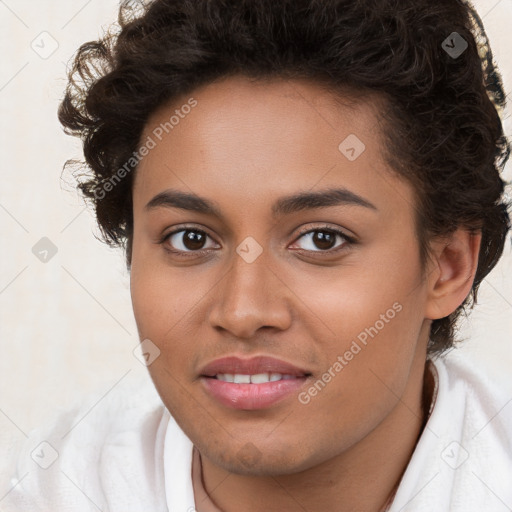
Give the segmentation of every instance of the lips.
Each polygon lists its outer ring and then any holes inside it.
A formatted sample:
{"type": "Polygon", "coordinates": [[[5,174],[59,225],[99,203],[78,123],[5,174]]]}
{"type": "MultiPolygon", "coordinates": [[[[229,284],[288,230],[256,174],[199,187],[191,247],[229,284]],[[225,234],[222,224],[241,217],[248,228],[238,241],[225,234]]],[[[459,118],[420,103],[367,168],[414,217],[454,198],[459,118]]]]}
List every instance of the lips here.
{"type": "Polygon", "coordinates": [[[264,356],[260,356],[246,359],[233,356],[218,359],[208,364],[201,370],[200,379],[203,388],[209,396],[222,406],[232,409],[250,411],[270,408],[299,392],[307,383],[311,374],[305,369],[275,358],[264,356]]]}
{"type": "Polygon", "coordinates": [[[259,375],[267,373],[270,374],[280,374],[284,376],[301,377],[306,377],[312,374],[306,370],[292,364],[272,357],[264,356],[259,356],[248,359],[244,359],[234,356],[222,358],[215,360],[203,367],[199,374],[203,377],[215,377],[218,375],[259,375]]]}
{"type": "Polygon", "coordinates": [[[268,408],[291,397],[306,385],[311,375],[307,370],[281,360],[266,356],[260,356],[247,359],[232,356],[218,359],[208,364],[201,370],[200,379],[203,388],[209,396],[223,406],[228,408],[248,411],[268,408]]]}

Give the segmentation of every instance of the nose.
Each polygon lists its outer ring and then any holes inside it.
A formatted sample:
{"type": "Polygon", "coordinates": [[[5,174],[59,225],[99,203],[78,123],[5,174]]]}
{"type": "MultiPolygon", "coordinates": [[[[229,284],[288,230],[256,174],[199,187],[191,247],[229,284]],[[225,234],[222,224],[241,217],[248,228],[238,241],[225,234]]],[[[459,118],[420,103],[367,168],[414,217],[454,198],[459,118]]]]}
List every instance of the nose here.
{"type": "Polygon", "coordinates": [[[210,325],[217,330],[225,330],[238,339],[249,339],[255,335],[256,331],[262,327],[284,330],[290,326],[291,318],[291,299],[293,293],[283,280],[278,276],[278,271],[270,266],[265,250],[255,261],[248,262],[234,250],[231,267],[219,282],[217,292],[209,314],[210,325]]]}

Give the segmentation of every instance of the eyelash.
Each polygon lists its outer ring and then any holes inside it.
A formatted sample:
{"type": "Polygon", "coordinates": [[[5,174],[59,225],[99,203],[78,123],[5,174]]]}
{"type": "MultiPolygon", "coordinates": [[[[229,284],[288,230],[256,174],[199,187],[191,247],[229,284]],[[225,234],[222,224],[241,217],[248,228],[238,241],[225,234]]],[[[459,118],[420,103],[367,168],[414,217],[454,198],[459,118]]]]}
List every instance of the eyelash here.
{"type": "MultiPolygon", "coordinates": [[[[305,228],[299,232],[298,237],[294,240],[297,241],[303,236],[310,233],[321,232],[328,232],[337,235],[343,239],[345,243],[333,249],[313,251],[305,249],[294,249],[298,252],[303,253],[318,253],[331,255],[347,249],[348,247],[357,243],[355,239],[347,235],[340,230],[329,226],[321,226],[313,228],[305,228]]],[[[160,244],[164,246],[164,248],[167,252],[177,256],[187,258],[193,256],[204,255],[211,249],[205,249],[194,251],[183,251],[170,248],[164,245],[172,236],[185,231],[190,231],[203,234],[210,238],[213,238],[203,230],[196,228],[193,226],[181,226],[181,227],[163,236],[158,242],[160,244]]]]}

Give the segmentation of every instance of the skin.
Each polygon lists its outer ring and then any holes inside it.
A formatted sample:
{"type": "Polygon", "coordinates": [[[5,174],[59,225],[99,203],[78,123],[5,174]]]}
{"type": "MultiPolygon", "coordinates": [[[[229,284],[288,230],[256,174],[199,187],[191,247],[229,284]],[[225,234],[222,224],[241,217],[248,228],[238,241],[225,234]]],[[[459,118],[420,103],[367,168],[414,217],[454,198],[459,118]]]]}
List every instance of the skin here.
{"type": "Polygon", "coordinates": [[[202,455],[204,485],[214,503],[223,511],[298,510],[379,511],[407,466],[425,418],[421,405],[427,342],[431,321],[454,312],[470,291],[476,269],[480,237],[458,229],[452,236],[432,241],[433,255],[423,280],[414,224],[415,195],[410,185],[393,174],[384,163],[377,120],[378,102],[373,96],[341,104],[317,84],[300,80],[258,83],[242,77],[233,77],[205,86],[157,110],[147,123],[142,141],[192,97],[199,103],[139,163],[133,189],[134,232],[130,290],[140,339],[149,338],[162,352],[148,370],[165,405],[202,455]],[[270,355],[307,369],[312,375],[303,388],[308,389],[346,352],[360,333],[377,322],[397,302],[402,308],[307,405],[300,402],[296,393],[269,408],[257,411],[235,410],[219,404],[206,393],[199,379],[200,368],[214,359],[229,355],[270,355]],[[273,219],[270,208],[278,198],[303,191],[315,191],[344,187],[373,203],[376,209],[347,204],[300,211],[273,219]],[[217,204],[223,218],[164,206],[148,210],[144,207],[156,195],[168,189],[192,192],[217,204]],[[349,161],[337,147],[350,134],[356,134],[367,148],[355,161],[349,161]],[[184,226],[207,232],[203,245],[185,245],[182,232],[159,244],[163,236],[184,226]],[[264,250],[254,262],[248,264],[235,250],[250,235],[264,250]],[[314,233],[325,233],[325,225],[354,237],[356,244],[337,236],[330,246],[315,244],[314,233]],[[184,251],[189,257],[180,258],[164,248],[184,251]],[[317,229],[313,234],[300,234],[300,228],[317,229]]]}

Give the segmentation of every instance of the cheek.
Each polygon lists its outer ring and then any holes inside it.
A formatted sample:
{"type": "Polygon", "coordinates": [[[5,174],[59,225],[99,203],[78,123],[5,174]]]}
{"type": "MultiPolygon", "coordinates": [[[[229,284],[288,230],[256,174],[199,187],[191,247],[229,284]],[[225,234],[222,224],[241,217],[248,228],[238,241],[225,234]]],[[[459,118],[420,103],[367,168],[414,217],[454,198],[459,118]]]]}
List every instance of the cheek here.
{"type": "Polygon", "coordinates": [[[184,321],[205,296],[208,292],[208,286],[206,280],[206,275],[202,275],[192,267],[173,268],[165,264],[165,260],[155,256],[156,251],[146,254],[135,249],[133,255],[130,280],[131,295],[134,313],[140,335],[162,341],[171,334],[173,329],[179,329],[180,322],[184,321]]]}
{"type": "MultiPolygon", "coordinates": [[[[322,281],[326,286],[312,286],[303,279],[302,286],[307,292],[307,304],[311,317],[322,321],[316,321],[316,341],[324,355],[325,371],[330,371],[337,376],[332,379],[324,373],[325,380],[332,380],[317,402],[334,402],[345,410],[351,410],[354,416],[364,415],[370,405],[376,411],[391,404],[395,399],[391,389],[400,394],[406,384],[422,327],[425,291],[419,280],[420,267],[413,249],[402,252],[403,266],[397,259],[399,255],[381,253],[379,261],[333,271],[329,278],[322,281]]],[[[319,406],[318,415],[326,410],[319,406]]],[[[330,421],[328,414],[325,421],[330,421]]]]}
{"type": "Polygon", "coordinates": [[[350,255],[343,263],[335,267],[310,267],[305,270],[294,268],[283,268],[280,272],[282,279],[289,283],[295,295],[300,299],[296,303],[300,322],[309,317],[312,327],[320,337],[316,341],[338,339],[343,346],[338,345],[337,349],[343,349],[348,342],[367,330],[376,324],[380,335],[385,338],[387,333],[398,333],[410,320],[414,324],[421,323],[421,303],[423,291],[418,279],[420,270],[413,247],[402,246],[400,253],[392,245],[360,255],[356,254],[353,259],[350,255]]]}

